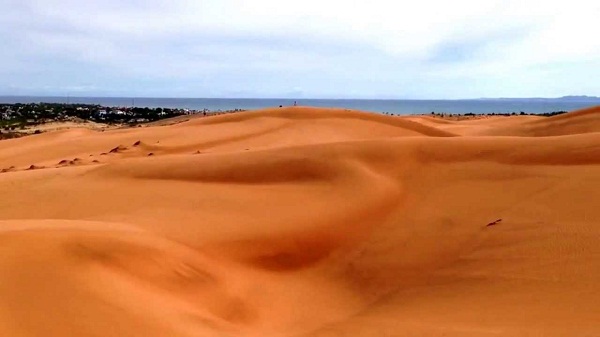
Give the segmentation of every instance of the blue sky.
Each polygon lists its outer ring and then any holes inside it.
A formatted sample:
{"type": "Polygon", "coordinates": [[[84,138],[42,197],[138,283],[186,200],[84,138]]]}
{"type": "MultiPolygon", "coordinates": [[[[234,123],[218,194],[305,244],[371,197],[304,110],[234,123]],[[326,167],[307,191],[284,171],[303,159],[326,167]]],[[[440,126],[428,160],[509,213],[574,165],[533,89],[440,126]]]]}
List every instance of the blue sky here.
{"type": "Polygon", "coordinates": [[[494,97],[554,97],[573,94],[600,95],[600,3],[584,0],[572,0],[568,2],[528,0],[448,1],[371,1],[179,0],[122,0],[86,1],[64,0],[0,0],[0,42],[0,95],[194,97],[367,98],[405,98],[428,99],[494,97]]]}

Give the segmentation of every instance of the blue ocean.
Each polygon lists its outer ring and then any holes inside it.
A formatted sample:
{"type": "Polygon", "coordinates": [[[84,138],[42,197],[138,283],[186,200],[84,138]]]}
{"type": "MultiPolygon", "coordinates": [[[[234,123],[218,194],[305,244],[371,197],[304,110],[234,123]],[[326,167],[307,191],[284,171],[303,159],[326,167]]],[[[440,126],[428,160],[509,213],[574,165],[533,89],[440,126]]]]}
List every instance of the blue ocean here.
{"type": "Polygon", "coordinates": [[[518,113],[522,111],[528,113],[542,113],[558,111],[571,111],[600,104],[600,99],[591,97],[579,99],[568,98],[560,99],[484,99],[462,100],[377,100],[355,99],[249,99],[193,98],[137,98],[115,97],[45,97],[23,96],[0,97],[0,103],[64,103],[97,104],[105,106],[118,107],[130,106],[154,108],[158,107],[197,110],[224,111],[238,109],[250,110],[270,107],[291,106],[296,101],[299,106],[334,107],[385,113],[401,114],[446,113],[518,113]]]}

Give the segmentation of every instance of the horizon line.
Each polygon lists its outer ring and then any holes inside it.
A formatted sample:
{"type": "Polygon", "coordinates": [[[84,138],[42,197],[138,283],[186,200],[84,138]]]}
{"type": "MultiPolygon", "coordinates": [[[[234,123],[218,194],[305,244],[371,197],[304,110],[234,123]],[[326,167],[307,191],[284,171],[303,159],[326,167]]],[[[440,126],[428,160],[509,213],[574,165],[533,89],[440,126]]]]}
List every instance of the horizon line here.
{"type": "Polygon", "coordinates": [[[0,98],[63,98],[67,99],[72,98],[93,98],[116,99],[229,99],[252,100],[294,100],[298,101],[305,100],[371,100],[375,101],[379,100],[384,101],[388,100],[423,101],[448,101],[471,100],[510,100],[539,99],[546,99],[550,100],[555,99],[572,98],[576,98],[596,100],[600,100],[600,96],[586,95],[566,95],[554,97],[542,97],[538,96],[526,97],[488,97],[466,98],[317,98],[305,97],[301,98],[279,97],[168,97],[146,96],[97,96],[93,95],[89,96],[55,95],[0,95],[0,98]]]}

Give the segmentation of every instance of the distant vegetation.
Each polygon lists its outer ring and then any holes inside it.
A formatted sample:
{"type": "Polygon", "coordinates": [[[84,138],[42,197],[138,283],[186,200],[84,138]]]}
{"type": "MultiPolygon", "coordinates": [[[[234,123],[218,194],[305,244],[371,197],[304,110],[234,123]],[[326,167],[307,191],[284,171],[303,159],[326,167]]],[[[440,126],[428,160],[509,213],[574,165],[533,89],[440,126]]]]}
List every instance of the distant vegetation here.
{"type": "MultiPolygon", "coordinates": [[[[528,113],[521,111],[522,112],[500,113],[494,113],[496,112],[488,113],[455,113],[433,112],[430,113],[431,116],[440,117],[466,117],[489,116],[514,116],[518,115],[522,116],[526,115],[535,116],[541,116],[548,117],[563,114],[569,111],[558,111],[543,113],[528,113]]],[[[402,116],[404,114],[398,114],[386,112],[383,112],[384,115],[398,116],[402,116]]]]}
{"type": "Polygon", "coordinates": [[[9,125],[20,126],[24,124],[41,123],[56,121],[64,121],[70,119],[68,117],[97,122],[112,124],[118,124],[142,122],[148,122],[182,115],[189,114],[190,110],[161,108],[118,107],[105,107],[98,105],[76,104],[40,103],[32,103],[30,104],[4,104],[0,105],[0,125],[4,126],[9,125]]]}
{"type": "Polygon", "coordinates": [[[468,117],[483,116],[514,116],[518,115],[523,116],[525,115],[549,117],[562,114],[567,113],[567,111],[558,111],[543,113],[528,113],[521,111],[520,112],[502,113],[466,113],[462,114],[450,113],[441,113],[431,112],[431,115],[440,117],[449,116],[453,116],[457,117],[464,116],[468,117]]]}
{"type": "Polygon", "coordinates": [[[184,115],[197,114],[215,114],[207,110],[197,110],[162,108],[118,107],[107,107],[99,105],[81,104],[43,103],[18,104],[0,104],[0,139],[5,139],[19,137],[26,134],[21,131],[29,127],[51,122],[88,121],[113,125],[135,125],[184,115]]]}

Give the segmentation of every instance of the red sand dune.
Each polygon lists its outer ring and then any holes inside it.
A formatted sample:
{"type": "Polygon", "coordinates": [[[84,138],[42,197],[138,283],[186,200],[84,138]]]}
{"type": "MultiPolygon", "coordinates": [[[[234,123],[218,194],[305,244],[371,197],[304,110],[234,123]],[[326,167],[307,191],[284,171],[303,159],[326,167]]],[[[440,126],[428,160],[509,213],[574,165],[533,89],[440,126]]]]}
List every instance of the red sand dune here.
{"type": "Polygon", "coordinates": [[[345,110],[296,107],[200,118],[173,125],[108,131],[71,129],[0,142],[0,188],[0,336],[554,336],[600,336],[600,188],[600,108],[595,108],[548,118],[521,116],[452,121],[423,117],[393,117],[345,110]]]}

